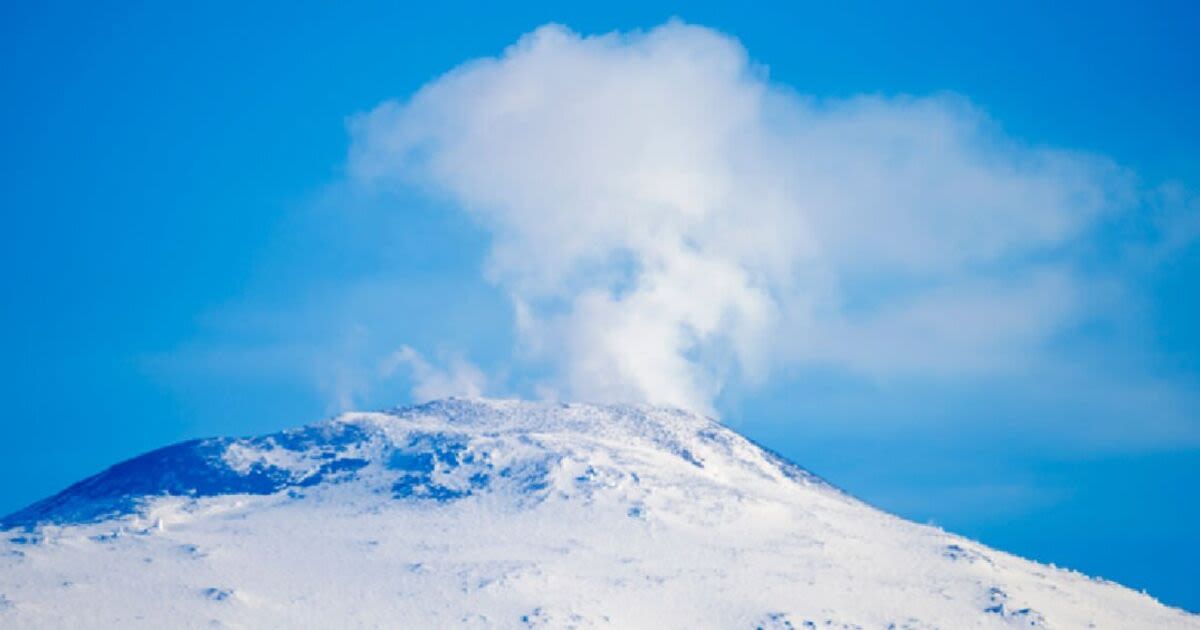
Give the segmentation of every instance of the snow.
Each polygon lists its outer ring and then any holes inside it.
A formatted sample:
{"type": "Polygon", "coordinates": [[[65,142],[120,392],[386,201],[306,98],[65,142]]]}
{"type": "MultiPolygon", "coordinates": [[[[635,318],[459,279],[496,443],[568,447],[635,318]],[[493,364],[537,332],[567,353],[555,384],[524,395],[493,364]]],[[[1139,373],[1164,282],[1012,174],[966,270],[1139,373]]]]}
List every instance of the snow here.
{"type": "Polygon", "coordinates": [[[267,437],[189,441],[128,461],[0,521],[0,628],[173,627],[323,627],[908,628],[1200,628],[1200,619],[1118,585],[1021,559],[945,532],[882,513],[759,447],[713,420],[672,409],[454,399],[380,413],[356,413],[267,437]]]}

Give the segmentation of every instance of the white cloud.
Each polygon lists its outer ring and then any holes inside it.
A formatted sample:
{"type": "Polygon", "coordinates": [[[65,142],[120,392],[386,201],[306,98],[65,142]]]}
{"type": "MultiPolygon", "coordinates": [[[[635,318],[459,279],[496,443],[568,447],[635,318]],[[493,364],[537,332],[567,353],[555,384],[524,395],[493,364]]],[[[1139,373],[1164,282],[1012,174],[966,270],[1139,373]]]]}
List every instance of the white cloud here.
{"type": "MultiPolygon", "coordinates": [[[[876,376],[905,371],[1003,370],[1028,357],[1075,316],[1087,284],[1071,269],[1070,249],[1096,221],[1132,202],[1132,178],[1102,158],[1022,145],[1004,136],[987,118],[958,96],[813,100],[772,82],[734,39],[709,29],[673,22],[648,32],[582,37],[553,24],[535,30],[496,58],[471,61],[428,84],[406,102],[387,102],[353,121],[352,171],[362,180],[380,185],[420,185],[461,205],[493,234],[487,277],[508,292],[516,308],[522,356],[551,366],[550,390],[574,399],[664,402],[711,412],[716,395],[733,380],[760,381],[777,363],[821,362],[876,376]]],[[[458,389],[475,381],[431,371],[429,395],[448,382],[458,389]]],[[[419,372],[419,358],[403,358],[419,372]]]]}

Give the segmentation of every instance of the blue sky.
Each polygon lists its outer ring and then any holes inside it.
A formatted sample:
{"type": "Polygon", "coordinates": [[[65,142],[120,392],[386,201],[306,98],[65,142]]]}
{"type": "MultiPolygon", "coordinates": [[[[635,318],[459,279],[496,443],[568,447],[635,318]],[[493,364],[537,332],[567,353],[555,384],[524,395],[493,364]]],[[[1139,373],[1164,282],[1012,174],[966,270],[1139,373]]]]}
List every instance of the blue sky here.
{"type": "MultiPolygon", "coordinates": [[[[3,191],[3,393],[7,402],[0,469],[0,511],[8,512],[120,459],[187,437],[263,432],[320,418],[345,405],[376,407],[409,402],[421,369],[409,359],[381,371],[379,362],[406,345],[435,373],[470,363],[489,379],[488,393],[534,395],[539,385],[604,397],[559,377],[572,366],[540,357],[515,332],[512,295],[528,297],[537,309],[578,293],[540,293],[519,261],[496,271],[494,248],[506,235],[524,238],[523,191],[490,198],[468,185],[497,163],[438,170],[378,187],[362,184],[349,153],[393,129],[431,124],[451,131],[430,138],[433,159],[459,146],[478,154],[478,137],[452,135],[462,121],[442,112],[475,105],[458,97],[430,97],[435,108],[405,107],[409,96],[463,62],[497,55],[538,26],[555,21],[585,35],[655,28],[674,16],[736,39],[748,54],[757,86],[820,103],[858,129],[864,121],[914,124],[913,98],[937,119],[978,126],[1016,153],[969,146],[964,158],[1030,160],[1044,148],[1063,149],[1120,167],[1067,181],[1095,186],[1122,179],[1128,198],[1044,249],[1021,248],[1021,231],[997,259],[945,256],[939,271],[899,279],[843,270],[882,264],[859,254],[837,262],[845,311],[877,312],[927,282],[999,297],[940,328],[965,331],[962,337],[895,339],[897,328],[769,328],[773,347],[810,335],[839,342],[773,359],[761,378],[729,378],[707,401],[736,428],[877,505],[1014,552],[1143,588],[1170,603],[1200,611],[1197,483],[1200,471],[1200,300],[1196,294],[1200,175],[1200,18],[1189,4],[1004,3],[989,8],[939,4],[792,6],[610,4],[595,8],[528,5],[503,10],[448,3],[416,9],[385,4],[181,7],[52,3],[3,9],[0,68],[8,97],[0,103],[3,191]],[[401,113],[354,137],[349,121],[395,98],[401,113]],[[1019,317],[1016,337],[1001,335],[993,314],[1009,306],[1019,317]],[[845,102],[863,95],[875,99],[877,117],[863,118],[845,102]]],[[[639,49],[630,39],[595,53],[567,38],[565,52],[582,50],[619,77],[621,51],[639,49]]],[[[965,249],[994,232],[981,213],[960,234],[965,249]]],[[[790,137],[787,124],[753,121],[763,135],[790,137]]],[[[372,164],[390,174],[398,164],[386,151],[372,164]]]]}

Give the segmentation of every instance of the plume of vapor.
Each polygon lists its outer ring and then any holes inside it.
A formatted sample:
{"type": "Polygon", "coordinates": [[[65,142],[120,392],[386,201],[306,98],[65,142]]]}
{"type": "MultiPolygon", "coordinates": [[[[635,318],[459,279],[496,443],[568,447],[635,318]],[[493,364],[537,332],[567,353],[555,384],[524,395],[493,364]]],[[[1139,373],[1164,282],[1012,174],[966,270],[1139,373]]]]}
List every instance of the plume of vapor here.
{"type": "MultiPolygon", "coordinates": [[[[716,396],[732,381],[759,383],[773,367],[787,363],[825,364],[870,375],[933,369],[947,371],[993,369],[1017,362],[1075,316],[1085,291],[1065,252],[1101,217],[1130,202],[1131,177],[1104,160],[1076,153],[1024,146],[1006,137],[966,100],[950,96],[816,100],[773,83],[736,40],[712,30],[675,21],[647,32],[583,37],[555,24],[538,28],[496,57],[470,61],[426,85],[408,100],[386,102],[352,121],[351,171],[363,182],[424,188],[462,206],[493,234],[486,276],[512,296],[522,357],[551,367],[547,391],[570,398],[673,404],[712,413],[716,396]]],[[[418,372],[433,370],[414,356],[400,356],[418,372]]]]}

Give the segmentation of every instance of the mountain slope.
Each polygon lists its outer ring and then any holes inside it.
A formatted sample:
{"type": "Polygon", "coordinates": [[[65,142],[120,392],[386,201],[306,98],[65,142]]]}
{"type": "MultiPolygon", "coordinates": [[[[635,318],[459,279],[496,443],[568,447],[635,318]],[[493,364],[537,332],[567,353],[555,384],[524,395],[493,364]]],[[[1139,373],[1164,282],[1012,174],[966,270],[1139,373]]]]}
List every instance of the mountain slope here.
{"type": "Polygon", "coordinates": [[[1114,584],[1038,564],[873,509],[706,418],[671,409],[451,400],[391,412],[347,414],[329,421],[259,438],[190,441],[136,457],[0,521],[0,627],[453,627],[987,628],[992,627],[1200,628],[1200,619],[1114,584]]]}

